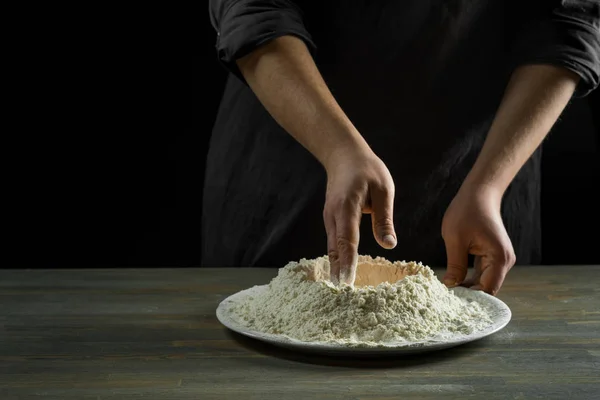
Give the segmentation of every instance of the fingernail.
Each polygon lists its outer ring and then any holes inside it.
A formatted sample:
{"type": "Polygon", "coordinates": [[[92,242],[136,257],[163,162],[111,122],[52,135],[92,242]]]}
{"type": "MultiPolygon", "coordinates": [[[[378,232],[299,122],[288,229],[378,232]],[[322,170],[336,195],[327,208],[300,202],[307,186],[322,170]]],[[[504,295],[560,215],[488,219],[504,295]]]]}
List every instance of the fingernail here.
{"type": "Polygon", "coordinates": [[[395,237],[389,234],[383,236],[383,242],[386,246],[391,247],[395,247],[397,243],[395,237]]]}
{"type": "Polygon", "coordinates": [[[449,287],[453,287],[457,285],[457,283],[455,279],[451,278],[447,278],[445,279],[444,280],[444,284],[449,287]]]}

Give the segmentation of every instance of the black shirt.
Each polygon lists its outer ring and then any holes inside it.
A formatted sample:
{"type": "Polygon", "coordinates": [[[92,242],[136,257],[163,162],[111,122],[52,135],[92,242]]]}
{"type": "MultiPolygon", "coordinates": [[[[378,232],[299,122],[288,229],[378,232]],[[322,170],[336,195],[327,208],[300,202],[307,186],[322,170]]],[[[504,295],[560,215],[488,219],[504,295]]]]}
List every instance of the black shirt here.
{"type": "MultiPolygon", "coordinates": [[[[309,1],[210,0],[210,17],[217,34],[216,48],[219,60],[230,72],[213,131],[207,160],[202,217],[202,266],[282,266],[291,260],[321,256],[327,253],[325,229],[322,219],[326,180],[325,171],[316,159],[278,125],[259,102],[241,75],[234,61],[272,39],[284,35],[294,35],[305,41],[320,71],[339,104],[393,176],[396,188],[394,215],[398,244],[394,251],[380,248],[372,236],[370,223],[361,223],[360,254],[380,255],[393,260],[417,260],[433,266],[445,265],[445,248],[440,234],[442,215],[470,169],[484,141],[512,71],[522,64],[551,64],[566,67],[581,77],[575,96],[584,96],[600,84],[600,0],[540,1],[511,0],[309,1]]],[[[503,197],[502,215],[520,264],[536,264],[541,260],[540,201],[540,172],[541,150],[537,150],[516,177],[503,197]]]]}

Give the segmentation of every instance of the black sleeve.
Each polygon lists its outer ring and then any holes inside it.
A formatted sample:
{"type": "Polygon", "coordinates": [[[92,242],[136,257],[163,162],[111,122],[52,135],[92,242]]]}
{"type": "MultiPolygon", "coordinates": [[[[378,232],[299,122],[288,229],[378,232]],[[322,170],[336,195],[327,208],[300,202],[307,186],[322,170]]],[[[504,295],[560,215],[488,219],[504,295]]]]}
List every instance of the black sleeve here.
{"type": "Polygon", "coordinates": [[[310,52],[314,55],[316,47],[302,20],[302,11],[295,2],[287,0],[209,0],[209,9],[211,22],[217,34],[216,48],[219,61],[226,68],[245,83],[244,79],[235,61],[251,52],[258,47],[278,37],[286,35],[292,35],[304,40],[310,52]]]}
{"type": "Polygon", "coordinates": [[[575,94],[576,97],[583,97],[599,86],[600,76],[600,0],[544,0],[536,3],[536,18],[526,22],[525,28],[516,39],[515,57],[517,65],[530,64],[550,64],[562,66],[578,74],[581,78],[575,94]]]}

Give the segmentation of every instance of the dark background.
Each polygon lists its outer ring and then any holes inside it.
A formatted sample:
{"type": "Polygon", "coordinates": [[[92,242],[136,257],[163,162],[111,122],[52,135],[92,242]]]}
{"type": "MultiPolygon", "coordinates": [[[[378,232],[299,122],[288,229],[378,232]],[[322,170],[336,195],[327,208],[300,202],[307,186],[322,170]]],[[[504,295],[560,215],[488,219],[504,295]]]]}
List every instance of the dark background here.
{"type": "MultiPolygon", "coordinates": [[[[24,136],[24,149],[12,169],[32,169],[24,178],[13,175],[15,195],[4,193],[17,201],[7,211],[14,221],[6,231],[10,239],[6,244],[12,257],[2,267],[121,267],[198,266],[200,258],[200,231],[203,171],[208,141],[227,73],[216,61],[214,49],[215,35],[207,18],[199,34],[203,41],[185,54],[193,56],[193,64],[183,60],[181,65],[173,65],[149,54],[138,55],[144,64],[153,64],[150,74],[142,66],[107,76],[118,79],[118,85],[94,76],[92,87],[85,88],[87,93],[108,84],[116,92],[89,103],[84,93],[69,100],[76,110],[84,115],[74,119],[73,112],[54,112],[47,115],[54,129],[34,141],[24,136]],[[66,125],[71,134],[63,136],[55,133],[66,125]],[[140,73],[146,79],[137,86],[132,83],[140,73]],[[159,107],[145,107],[161,96],[159,107]],[[160,96],[150,93],[159,90],[160,96]]],[[[588,97],[573,101],[544,144],[543,171],[543,263],[548,264],[600,264],[600,192],[600,90],[588,97]]],[[[115,66],[106,64],[108,72],[115,66]]]]}

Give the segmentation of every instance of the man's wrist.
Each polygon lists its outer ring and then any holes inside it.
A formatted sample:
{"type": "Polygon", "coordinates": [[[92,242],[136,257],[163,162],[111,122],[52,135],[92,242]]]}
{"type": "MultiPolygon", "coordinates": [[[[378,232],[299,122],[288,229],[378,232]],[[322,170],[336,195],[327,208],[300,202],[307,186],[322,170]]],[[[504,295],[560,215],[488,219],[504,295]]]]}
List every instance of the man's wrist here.
{"type": "Polygon", "coordinates": [[[320,157],[318,157],[325,170],[329,172],[336,168],[340,158],[357,157],[365,156],[373,153],[363,137],[357,132],[350,132],[338,133],[336,138],[324,152],[320,157]]]}
{"type": "Polygon", "coordinates": [[[459,194],[463,196],[483,198],[494,203],[499,209],[502,199],[507,187],[506,185],[497,181],[482,178],[470,173],[463,182],[459,190],[459,194]]]}

